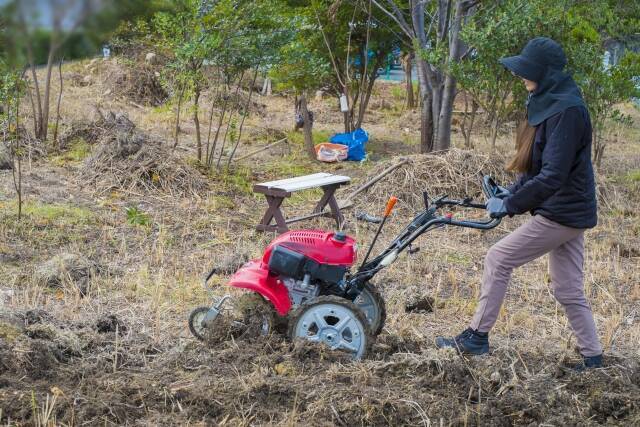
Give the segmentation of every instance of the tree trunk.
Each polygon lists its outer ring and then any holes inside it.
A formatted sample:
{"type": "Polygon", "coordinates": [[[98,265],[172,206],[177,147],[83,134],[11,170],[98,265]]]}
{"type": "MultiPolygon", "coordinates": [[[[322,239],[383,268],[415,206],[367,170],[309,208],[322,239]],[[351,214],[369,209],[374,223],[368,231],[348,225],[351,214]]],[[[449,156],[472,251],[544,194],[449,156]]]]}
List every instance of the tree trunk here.
{"type": "MultiPolygon", "coordinates": [[[[218,120],[216,131],[210,151],[207,151],[207,157],[206,162],[208,167],[211,168],[213,165],[213,161],[215,158],[215,151],[226,112],[227,112],[228,102],[230,98],[229,93],[230,88],[225,81],[223,84],[223,94],[224,102],[218,120]]],[[[209,142],[206,143],[209,145],[209,142]]]]}
{"type": "MultiPolygon", "coordinates": [[[[23,202],[22,183],[21,155],[20,144],[20,133],[19,116],[20,102],[19,85],[16,81],[16,87],[15,91],[16,103],[15,119],[16,139],[13,149],[11,150],[13,183],[18,197],[18,220],[20,220],[22,216],[22,206],[23,202]],[[17,157],[17,175],[15,164],[17,157]]],[[[7,107],[7,114],[10,122],[10,109],[7,107]]]]}
{"type": "Polygon", "coordinates": [[[430,84],[431,92],[431,105],[433,129],[434,150],[438,150],[438,136],[440,113],[442,104],[443,86],[441,81],[442,77],[439,71],[431,69],[431,65],[427,63],[428,74],[432,83],[430,84]]]}
{"type": "MultiPolygon", "coordinates": [[[[440,151],[449,150],[451,143],[451,121],[456,91],[457,82],[455,77],[452,72],[447,72],[445,76],[442,99],[442,104],[440,107],[437,132],[436,150],[440,151]]],[[[449,36],[450,43],[448,63],[455,63],[459,61],[461,56],[461,42],[459,37],[463,18],[468,9],[467,2],[462,0],[457,0],[455,8],[455,13],[449,36]]]]}
{"type": "Polygon", "coordinates": [[[465,104],[465,113],[462,122],[461,128],[465,141],[465,148],[473,148],[471,141],[471,137],[476,116],[478,108],[478,104],[472,96],[471,99],[471,111],[469,111],[469,103],[468,99],[469,95],[466,90],[464,94],[465,104]]]}
{"type": "Polygon", "coordinates": [[[353,128],[354,130],[360,128],[363,122],[365,113],[367,109],[373,89],[377,76],[377,61],[376,66],[373,71],[368,80],[366,89],[364,92],[359,108],[357,120],[353,128]]]}
{"type": "Polygon", "coordinates": [[[428,94],[423,96],[422,100],[421,115],[421,130],[420,153],[429,153],[433,151],[433,113],[431,109],[431,100],[428,94]]]}
{"type": "Polygon", "coordinates": [[[309,114],[307,106],[306,96],[303,94],[299,100],[300,105],[300,109],[304,123],[303,128],[304,142],[305,150],[310,158],[310,159],[315,160],[316,158],[315,150],[313,142],[312,133],[312,125],[309,114]]]}
{"type": "Polygon", "coordinates": [[[236,86],[235,91],[233,97],[233,102],[235,102],[234,108],[230,111],[222,141],[221,143],[220,152],[217,159],[216,168],[220,170],[220,166],[225,147],[228,134],[231,127],[235,126],[233,122],[234,114],[240,111],[241,107],[239,101],[239,93],[244,76],[244,72],[242,72],[236,86]]]}
{"type": "Polygon", "coordinates": [[[53,142],[54,147],[58,147],[57,139],[60,116],[60,108],[61,100],[63,89],[62,66],[62,60],[60,60],[58,68],[60,85],[56,111],[56,118],[54,127],[53,142]]]}
{"type": "Polygon", "coordinates": [[[405,73],[406,97],[406,105],[408,109],[414,109],[415,107],[414,93],[413,88],[412,69],[413,63],[412,59],[413,53],[409,53],[404,56],[403,64],[405,73]]]}
{"type": "Polygon", "coordinates": [[[492,150],[495,150],[496,142],[498,133],[499,125],[499,116],[496,114],[493,121],[492,125],[491,136],[491,146],[492,150]]]}
{"type": "Polygon", "coordinates": [[[597,127],[598,126],[594,126],[592,133],[593,144],[594,154],[594,162],[597,169],[600,170],[604,151],[606,145],[601,139],[600,133],[597,127]]]}
{"type": "Polygon", "coordinates": [[[180,116],[183,97],[185,88],[183,83],[180,89],[177,108],[175,128],[174,137],[174,144],[172,148],[174,151],[177,146],[179,141],[180,123],[180,116]]]}
{"type": "Polygon", "coordinates": [[[200,88],[196,86],[194,93],[194,101],[193,120],[195,125],[196,135],[197,151],[197,155],[198,161],[202,162],[202,144],[200,128],[199,113],[199,108],[200,88]]]}
{"type": "MultiPolygon", "coordinates": [[[[37,77],[34,57],[31,42],[31,40],[27,40],[26,46],[27,48],[27,57],[29,64],[29,66],[34,83],[34,90],[36,94],[36,102],[37,111],[34,107],[34,135],[40,135],[41,131],[42,123],[42,103],[40,91],[38,78],[37,77]]],[[[33,99],[31,104],[34,104],[33,99]]]]}
{"type": "Polygon", "coordinates": [[[440,109],[437,134],[436,151],[445,151],[449,149],[451,145],[451,136],[452,114],[455,97],[456,83],[456,79],[450,73],[446,77],[440,109]]]}
{"type": "Polygon", "coordinates": [[[421,101],[421,113],[420,117],[421,121],[421,126],[420,153],[430,153],[433,149],[433,122],[432,105],[431,92],[429,89],[426,74],[426,68],[428,65],[425,60],[417,58],[417,68],[421,101]]]}
{"type": "Polygon", "coordinates": [[[271,82],[271,78],[267,77],[266,76],[263,85],[263,87],[261,93],[261,95],[265,96],[269,96],[272,95],[271,82]]]}
{"type": "Polygon", "coordinates": [[[50,102],[51,82],[53,63],[55,52],[56,49],[52,46],[49,52],[46,68],[46,76],[43,103],[42,122],[40,131],[40,135],[38,135],[38,138],[43,141],[46,141],[48,133],[48,129],[50,102]]]}

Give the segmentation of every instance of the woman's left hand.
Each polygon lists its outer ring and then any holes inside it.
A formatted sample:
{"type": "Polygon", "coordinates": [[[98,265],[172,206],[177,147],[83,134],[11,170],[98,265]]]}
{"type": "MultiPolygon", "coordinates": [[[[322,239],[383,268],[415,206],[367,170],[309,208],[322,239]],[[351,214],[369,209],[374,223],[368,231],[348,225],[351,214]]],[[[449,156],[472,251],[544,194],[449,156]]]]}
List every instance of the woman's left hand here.
{"type": "Polygon", "coordinates": [[[497,187],[497,191],[495,195],[495,197],[499,198],[503,198],[508,196],[511,195],[511,192],[506,188],[498,185],[497,187]]]}
{"type": "Polygon", "coordinates": [[[498,197],[492,197],[487,201],[486,208],[491,218],[501,218],[507,215],[506,207],[503,199],[498,197]]]}

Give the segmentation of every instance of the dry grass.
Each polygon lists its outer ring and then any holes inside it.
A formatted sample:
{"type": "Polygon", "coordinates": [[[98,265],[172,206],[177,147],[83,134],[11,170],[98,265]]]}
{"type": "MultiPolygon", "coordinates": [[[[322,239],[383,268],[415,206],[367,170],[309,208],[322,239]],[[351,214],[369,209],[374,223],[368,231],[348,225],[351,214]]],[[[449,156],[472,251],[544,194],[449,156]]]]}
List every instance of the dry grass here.
{"type": "MultiPolygon", "coordinates": [[[[353,188],[387,165],[383,162],[327,166],[304,162],[300,146],[293,142],[290,154],[275,152],[243,164],[236,172],[208,177],[208,190],[195,195],[129,186],[133,180],[110,192],[76,181],[90,163],[70,162],[62,168],[44,158],[26,167],[25,182],[30,209],[24,220],[17,223],[8,174],[0,183],[0,423],[31,425],[53,422],[67,425],[96,424],[345,425],[634,425],[640,423],[640,310],[640,279],[638,199],[633,186],[640,150],[638,143],[612,144],[600,179],[600,225],[587,233],[585,284],[606,353],[606,368],[580,376],[562,368],[576,359],[575,342],[562,310],[549,291],[545,258],[516,271],[492,338],[493,352],[488,357],[466,358],[433,349],[433,336],[460,332],[472,314],[482,272],[482,259],[488,247],[527,218],[509,219],[492,232],[456,229],[436,230],[420,238],[421,252],[404,256],[376,279],[387,301],[388,322],[369,359],[356,364],[324,349],[275,337],[253,340],[229,340],[212,349],[192,340],[186,327],[186,316],[193,307],[211,302],[199,279],[210,266],[233,262],[236,258],[258,257],[272,236],[252,231],[266,207],[264,201],[246,191],[252,182],[301,171],[329,170],[354,176],[353,188]],[[38,267],[62,252],[81,254],[92,264],[106,267],[90,275],[83,297],[72,274],[54,288],[38,280],[38,267]],[[433,297],[432,313],[405,312],[406,302],[433,297]],[[150,217],[147,225],[130,223],[124,210],[133,205],[150,217]]],[[[490,172],[501,180],[502,154],[491,155],[479,137],[480,155],[454,150],[445,156],[413,156],[412,163],[357,200],[345,229],[365,247],[373,236],[374,226],[354,222],[354,213],[362,209],[376,215],[390,194],[400,195],[401,203],[386,227],[378,247],[391,239],[421,205],[421,193],[479,196],[476,171],[490,172]]],[[[379,113],[372,128],[374,154],[384,157],[407,150],[397,135],[403,117],[379,113]]],[[[289,131],[291,100],[269,98],[265,117],[252,116],[248,121],[252,144],[260,143],[261,127],[289,131]]],[[[170,135],[165,123],[156,120],[161,111],[132,107],[122,100],[101,99],[102,110],[125,111],[143,134],[170,135]]],[[[63,117],[91,120],[87,112],[101,95],[92,85],[72,87],[63,99],[63,117]]],[[[318,131],[340,129],[329,100],[319,110],[318,131]]],[[[193,131],[185,122],[182,147],[175,155],[182,161],[193,156],[193,131]]],[[[286,213],[311,209],[313,196],[301,194],[286,213]]],[[[110,157],[96,167],[119,179],[122,162],[109,163],[110,157]]],[[[228,273],[213,276],[214,291],[222,294],[228,273]]],[[[334,227],[328,219],[316,219],[301,226],[334,227]]],[[[498,145],[499,154],[510,147],[508,135],[498,145]]]]}

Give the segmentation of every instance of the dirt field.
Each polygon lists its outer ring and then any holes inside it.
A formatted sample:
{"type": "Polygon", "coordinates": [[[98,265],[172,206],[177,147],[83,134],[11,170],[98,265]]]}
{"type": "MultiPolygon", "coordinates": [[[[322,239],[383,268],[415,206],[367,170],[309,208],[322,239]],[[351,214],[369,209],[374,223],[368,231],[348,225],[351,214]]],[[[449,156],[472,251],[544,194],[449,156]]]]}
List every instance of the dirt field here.
{"type": "MultiPolygon", "coordinates": [[[[497,229],[487,232],[457,229],[436,230],[422,237],[418,253],[404,256],[375,279],[387,303],[388,321],[367,359],[356,363],[337,353],[302,342],[291,343],[280,335],[240,338],[206,345],[192,338],[185,323],[191,308],[211,303],[200,278],[212,265],[231,266],[260,254],[273,235],[253,231],[267,204],[251,192],[252,183],[322,170],[353,176],[353,184],[340,193],[339,198],[391,163],[418,150],[419,115],[405,110],[393,84],[377,86],[365,126],[372,136],[369,162],[323,165],[306,160],[299,135],[291,132],[293,100],[284,96],[258,97],[239,151],[245,154],[286,134],[291,142],[239,163],[232,171],[204,173],[194,162],[194,127],[186,114],[177,151],[171,154],[174,105],[146,107],[107,86],[115,63],[84,63],[66,66],[66,90],[62,103],[63,130],[71,135],[62,150],[35,150],[24,166],[25,216],[18,222],[11,171],[0,171],[0,425],[310,425],[541,426],[640,425],[640,111],[622,105],[635,119],[635,127],[606,132],[611,141],[599,176],[600,224],[587,233],[585,286],[605,349],[605,368],[579,375],[566,368],[579,360],[567,319],[549,291],[546,258],[516,271],[499,319],[491,335],[492,353],[482,357],[460,357],[452,351],[437,351],[432,342],[437,335],[459,333],[471,317],[479,289],[484,254],[490,246],[527,218],[506,219],[497,229]],[[82,122],[96,127],[95,105],[102,112],[126,113],[135,128],[121,147],[143,147],[143,161],[134,164],[117,160],[125,154],[106,151],[114,141],[70,132],[82,122]],[[428,298],[431,310],[407,311],[406,306],[428,298]]],[[[482,128],[473,136],[477,152],[452,151],[445,159],[410,155],[412,163],[356,200],[345,229],[365,249],[376,226],[355,222],[355,212],[379,213],[387,196],[397,194],[401,200],[381,239],[388,242],[419,208],[420,193],[480,196],[475,177],[480,168],[507,179],[500,169],[513,144],[508,125],[492,154],[482,128]]],[[[316,116],[315,137],[319,142],[342,127],[335,100],[310,101],[316,116]]],[[[287,200],[287,215],[311,210],[317,192],[306,192],[287,200]]],[[[301,223],[305,227],[334,228],[328,218],[301,223]]],[[[212,277],[217,294],[223,294],[227,273],[212,277]]],[[[462,148],[462,136],[454,133],[454,145],[462,148]]],[[[99,129],[111,130],[108,119],[99,129]]]]}

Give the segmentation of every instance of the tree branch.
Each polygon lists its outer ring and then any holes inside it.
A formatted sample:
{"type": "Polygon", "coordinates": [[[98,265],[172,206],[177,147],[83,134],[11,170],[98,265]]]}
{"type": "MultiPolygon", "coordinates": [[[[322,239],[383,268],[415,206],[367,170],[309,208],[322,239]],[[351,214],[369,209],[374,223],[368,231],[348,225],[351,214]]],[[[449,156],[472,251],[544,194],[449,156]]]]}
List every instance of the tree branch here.
{"type": "MultiPolygon", "coordinates": [[[[372,0],[373,4],[375,4],[379,9],[390,17],[398,24],[400,28],[410,39],[414,39],[414,35],[410,27],[409,27],[401,13],[397,16],[384,7],[376,0],[372,0]]],[[[396,4],[391,0],[387,0],[387,3],[390,3],[395,12],[400,12],[396,4]]]]}
{"type": "Polygon", "coordinates": [[[325,33],[317,11],[314,7],[314,12],[324,41],[329,53],[332,64],[337,78],[339,82],[344,88],[346,85],[341,78],[340,73],[335,60],[332,50],[325,33]]]}

